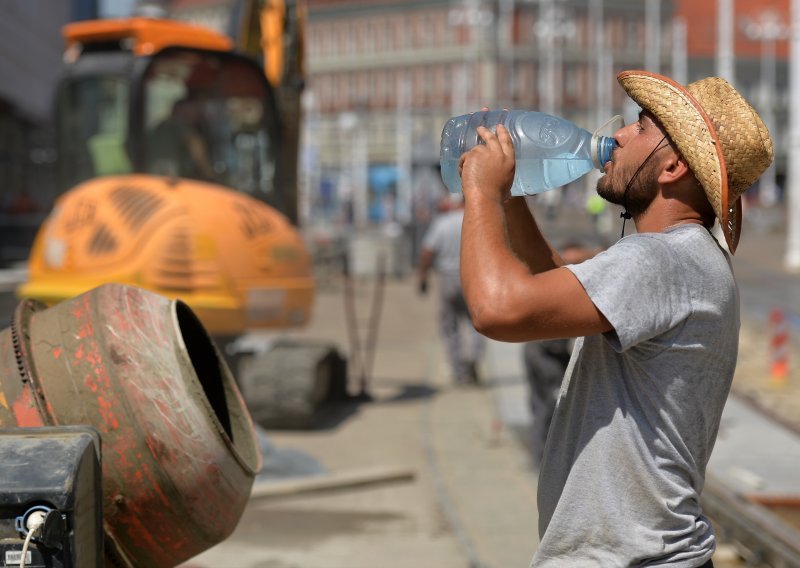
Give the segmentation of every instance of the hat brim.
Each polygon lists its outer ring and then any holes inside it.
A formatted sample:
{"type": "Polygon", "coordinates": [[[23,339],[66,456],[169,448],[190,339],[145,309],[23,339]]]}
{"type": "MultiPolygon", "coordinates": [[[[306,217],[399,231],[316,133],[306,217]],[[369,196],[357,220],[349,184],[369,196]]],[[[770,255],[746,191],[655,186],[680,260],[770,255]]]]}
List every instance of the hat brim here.
{"type": "Polygon", "coordinates": [[[729,203],[728,178],[722,145],[713,126],[713,122],[692,94],[683,86],[667,77],[645,71],[635,70],[621,72],[616,79],[629,96],[642,108],[652,113],[658,120],[677,147],[701,185],[719,221],[729,250],[735,252],[741,233],[741,200],[736,198],[734,203],[729,203]]]}

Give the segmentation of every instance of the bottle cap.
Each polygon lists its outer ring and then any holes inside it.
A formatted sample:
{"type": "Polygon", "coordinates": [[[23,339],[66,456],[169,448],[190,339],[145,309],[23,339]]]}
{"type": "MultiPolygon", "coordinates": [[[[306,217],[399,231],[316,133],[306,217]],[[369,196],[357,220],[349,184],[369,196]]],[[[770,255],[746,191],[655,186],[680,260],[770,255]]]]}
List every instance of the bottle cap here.
{"type": "Polygon", "coordinates": [[[593,163],[596,168],[602,170],[607,162],[611,160],[613,152],[617,145],[613,136],[601,136],[599,133],[607,127],[611,129],[612,133],[625,126],[624,118],[620,115],[615,115],[608,120],[594,131],[591,142],[591,150],[593,163]]]}
{"type": "Polygon", "coordinates": [[[617,143],[613,138],[604,136],[598,136],[594,135],[592,141],[592,157],[594,165],[602,171],[607,162],[611,160],[614,149],[617,147],[617,143]]]}

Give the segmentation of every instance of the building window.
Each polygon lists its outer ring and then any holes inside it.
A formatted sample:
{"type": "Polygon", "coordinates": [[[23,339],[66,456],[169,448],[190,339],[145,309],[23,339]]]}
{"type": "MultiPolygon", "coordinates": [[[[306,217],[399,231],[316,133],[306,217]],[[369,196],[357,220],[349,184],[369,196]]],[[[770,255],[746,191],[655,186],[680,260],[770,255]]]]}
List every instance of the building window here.
{"type": "Polygon", "coordinates": [[[319,78],[318,89],[320,102],[324,105],[329,106],[329,102],[332,100],[333,96],[332,82],[331,77],[327,75],[324,75],[319,78]]]}
{"type": "Polygon", "coordinates": [[[427,14],[423,13],[415,17],[413,21],[413,47],[418,48],[426,47],[431,45],[433,33],[432,26],[427,14]]]}
{"type": "Polygon", "coordinates": [[[533,100],[535,90],[534,69],[532,65],[526,64],[524,65],[518,65],[515,73],[516,81],[515,97],[521,101],[526,101],[533,100]]]}
{"type": "Polygon", "coordinates": [[[435,14],[432,19],[434,32],[433,37],[433,42],[437,45],[451,45],[453,39],[452,30],[447,23],[446,13],[442,11],[435,14]]]}
{"type": "Polygon", "coordinates": [[[343,73],[338,76],[337,87],[337,95],[336,99],[338,104],[342,106],[346,106],[349,102],[349,89],[351,82],[346,74],[343,73]]]}
{"type": "Polygon", "coordinates": [[[357,105],[359,102],[358,98],[359,96],[359,83],[357,79],[357,74],[353,73],[349,73],[347,83],[348,86],[347,91],[347,104],[351,106],[357,105]]]}
{"type": "Polygon", "coordinates": [[[565,75],[564,82],[564,96],[573,99],[577,99],[580,94],[580,79],[578,69],[576,66],[567,66],[564,71],[565,75]]]}
{"type": "Polygon", "coordinates": [[[385,50],[389,51],[397,49],[398,43],[397,31],[398,25],[394,18],[389,18],[391,19],[376,21],[374,26],[376,35],[378,36],[379,45],[385,50]]]}
{"type": "Polygon", "coordinates": [[[423,15],[421,23],[421,47],[431,47],[434,43],[434,22],[432,18],[432,14],[428,13],[423,15]]]}
{"type": "Polygon", "coordinates": [[[433,82],[431,68],[427,66],[421,68],[421,94],[423,98],[427,101],[430,97],[433,89],[433,82]]]}
{"type": "Polygon", "coordinates": [[[332,49],[331,55],[339,55],[345,53],[345,45],[347,41],[347,33],[344,27],[339,27],[336,31],[336,39],[332,49]]]}
{"type": "Polygon", "coordinates": [[[357,85],[356,102],[359,104],[365,104],[369,99],[369,85],[370,85],[368,72],[362,71],[357,73],[357,85]]]}
{"type": "Polygon", "coordinates": [[[433,71],[434,76],[433,79],[433,97],[440,103],[444,101],[448,92],[449,76],[449,66],[439,65],[433,71]]]}
{"type": "Polygon", "coordinates": [[[610,24],[610,38],[609,45],[614,48],[622,48],[624,45],[624,22],[619,18],[614,18],[610,24]]]}
{"type": "Polygon", "coordinates": [[[380,107],[385,104],[386,92],[386,76],[385,72],[381,70],[377,70],[372,75],[372,80],[373,86],[372,90],[373,104],[380,107]]]}
{"type": "Polygon", "coordinates": [[[318,50],[318,55],[323,58],[326,54],[327,44],[327,27],[320,25],[309,29],[309,35],[314,35],[317,39],[319,45],[318,50]]]}
{"type": "Polygon", "coordinates": [[[580,17],[575,19],[577,35],[576,40],[576,44],[581,47],[586,47],[591,45],[591,37],[589,21],[586,17],[580,17]]]}
{"type": "Polygon", "coordinates": [[[367,41],[368,31],[367,26],[368,22],[365,20],[354,22],[355,50],[358,53],[363,53],[367,52],[367,41]]]}
{"type": "Polygon", "coordinates": [[[344,32],[345,36],[345,54],[352,54],[356,52],[356,24],[352,22],[345,26],[344,32]]]}
{"type": "Polygon", "coordinates": [[[636,50],[645,48],[643,38],[644,32],[642,22],[638,20],[628,20],[625,25],[625,31],[624,44],[626,49],[636,50]]]}
{"type": "Polygon", "coordinates": [[[534,34],[534,30],[536,19],[532,12],[528,12],[520,15],[519,20],[519,42],[523,45],[528,45],[535,43],[534,34]]]}
{"type": "Polygon", "coordinates": [[[391,32],[394,39],[394,45],[395,49],[402,50],[408,49],[409,45],[409,19],[406,17],[399,17],[394,20],[393,26],[388,30],[391,32]]]}

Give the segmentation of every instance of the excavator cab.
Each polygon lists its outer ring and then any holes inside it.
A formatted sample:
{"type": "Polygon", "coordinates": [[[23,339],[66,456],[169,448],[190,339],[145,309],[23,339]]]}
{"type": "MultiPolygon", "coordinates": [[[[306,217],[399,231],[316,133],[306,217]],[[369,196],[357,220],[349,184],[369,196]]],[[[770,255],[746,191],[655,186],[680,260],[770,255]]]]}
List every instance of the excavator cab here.
{"type": "Polygon", "coordinates": [[[291,218],[296,209],[296,189],[278,181],[298,165],[285,159],[276,98],[263,68],[254,60],[233,50],[232,40],[211,30],[170,20],[135,18],[73,23],[66,27],[65,69],[57,96],[59,171],[64,191],[37,235],[29,260],[28,280],[18,290],[19,296],[54,304],[107,282],[136,285],[185,302],[195,311],[212,336],[234,337],[252,329],[283,329],[303,324],[310,318],[314,292],[310,256],[291,218]]]}
{"type": "Polygon", "coordinates": [[[141,173],[215,183],[250,195],[286,213],[285,200],[275,184],[278,152],[278,117],[272,90],[260,68],[249,59],[232,53],[182,47],[168,47],[141,62],[129,57],[109,57],[107,53],[84,55],[70,67],[58,95],[60,175],[64,188],[101,176],[141,173]]]}

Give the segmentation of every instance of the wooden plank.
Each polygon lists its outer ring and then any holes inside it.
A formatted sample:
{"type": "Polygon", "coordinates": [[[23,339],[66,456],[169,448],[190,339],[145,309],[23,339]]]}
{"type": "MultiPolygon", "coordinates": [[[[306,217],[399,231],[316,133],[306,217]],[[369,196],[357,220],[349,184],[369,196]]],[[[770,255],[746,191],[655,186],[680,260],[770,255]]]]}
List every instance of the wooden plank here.
{"type": "Polygon", "coordinates": [[[358,469],[348,470],[304,477],[281,480],[257,482],[253,487],[251,493],[251,499],[261,499],[290,496],[299,494],[357,488],[387,483],[406,482],[414,481],[417,472],[412,468],[400,466],[377,466],[358,469]]]}

